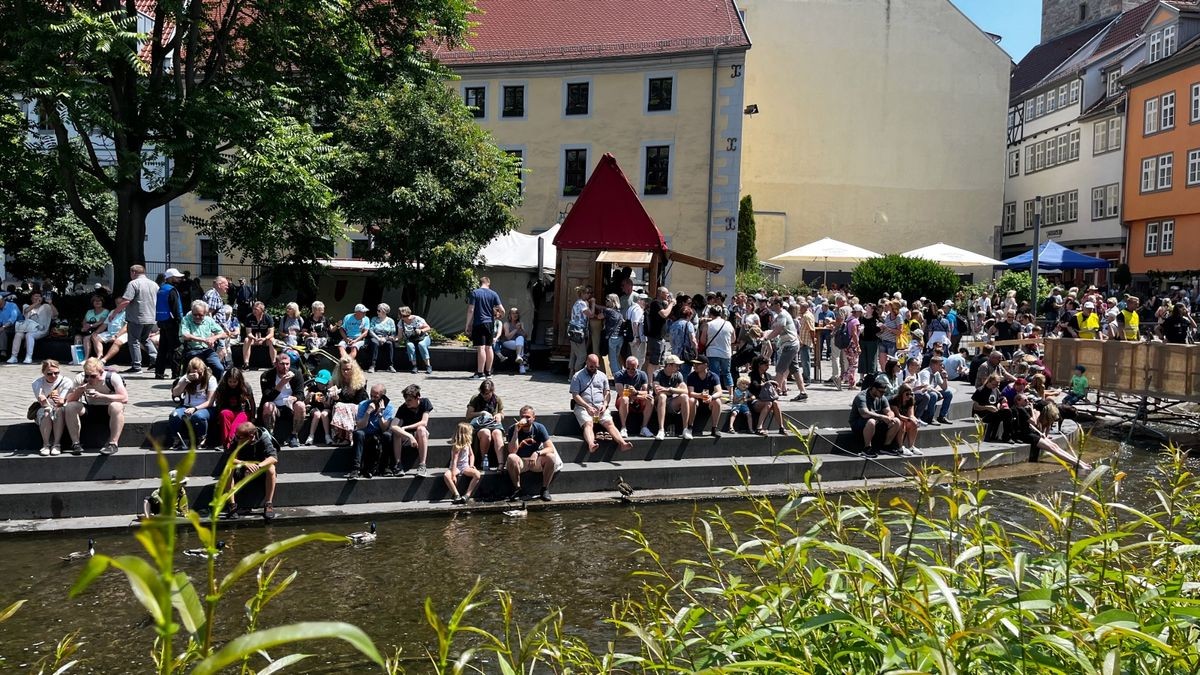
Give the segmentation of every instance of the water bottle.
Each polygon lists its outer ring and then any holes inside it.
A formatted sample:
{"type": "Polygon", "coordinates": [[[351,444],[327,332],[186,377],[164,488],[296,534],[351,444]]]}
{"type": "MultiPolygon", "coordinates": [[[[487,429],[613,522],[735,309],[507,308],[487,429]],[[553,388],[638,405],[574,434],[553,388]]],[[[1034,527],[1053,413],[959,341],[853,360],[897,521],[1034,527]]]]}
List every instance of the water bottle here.
{"type": "Polygon", "coordinates": [[[482,460],[482,468],[484,472],[489,471],[489,461],[487,453],[484,453],[482,460]]]}

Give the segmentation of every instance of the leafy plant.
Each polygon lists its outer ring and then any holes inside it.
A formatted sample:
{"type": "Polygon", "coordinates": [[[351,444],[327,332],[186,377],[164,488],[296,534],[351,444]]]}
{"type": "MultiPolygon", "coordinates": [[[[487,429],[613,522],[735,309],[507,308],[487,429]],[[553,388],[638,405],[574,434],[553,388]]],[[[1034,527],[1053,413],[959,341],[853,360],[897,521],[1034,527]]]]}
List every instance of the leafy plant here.
{"type": "MultiPolygon", "coordinates": [[[[1031,277],[1029,271],[1018,271],[1010,270],[1003,273],[995,282],[995,286],[997,293],[1001,298],[1005,296],[1009,290],[1015,290],[1018,303],[1030,301],[1031,277]]],[[[1038,301],[1034,307],[1035,312],[1041,306],[1041,302],[1048,296],[1054,285],[1039,274],[1038,301]]]]}
{"type": "Polygon", "coordinates": [[[852,273],[852,287],[855,294],[865,302],[875,300],[898,291],[902,293],[903,297],[910,300],[921,297],[926,297],[935,303],[953,297],[961,283],[957,275],[948,268],[933,261],[892,254],[881,257],[869,259],[859,263],[852,273]]]}
{"type": "Polygon", "coordinates": [[[751,195],[745,195],[741,200],[739,205],[737,239],[737,272],[758,269],[758,257],[756,243],[756,229],[752,199],[751,195]]]}

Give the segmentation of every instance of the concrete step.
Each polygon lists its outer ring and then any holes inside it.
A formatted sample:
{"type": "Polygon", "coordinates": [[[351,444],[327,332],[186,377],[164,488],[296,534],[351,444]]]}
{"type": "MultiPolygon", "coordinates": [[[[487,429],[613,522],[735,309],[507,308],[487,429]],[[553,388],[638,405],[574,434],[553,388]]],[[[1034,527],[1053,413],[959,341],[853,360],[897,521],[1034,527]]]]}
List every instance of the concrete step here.
{"type": "MultiPolygon", "coordinates": [[[[720,440],[699,432],[691,442],[672,434],[662,441],[639,437],[632,438],[633,450],[621,451],[612,443],[606,441],[596,453],[589,453],[579,436],[554,436],[553,441],[565,463],[580,463],[603,461],[640,461],[662,459],[724,458],[731,456],[773,456],[804,447],[795,437],[772,432],[765,437],[745,433],[725,434],[720,440]]],[[[105,456],[93,451],[79,457],[68,454],[44,458],[32,450],[0,457],[0,475],[5,483],[46,483],[97,480],[132,480],[157,477],[159,472],[154,451],[146,448],[122,448],[116,455],[105,456]]],[[[290,473],[332,473],[349,471],[353,462],[353,449],[349,447],[303,446],[282,449],[282,468],[290,473]]],[[[971,439],[975,433],[974,423],[966,419],[947,426],[929,426],[918,435],[918,448],[943,446],[955,438],[971,439]]],[[[815,429],[811,452],[826,453],[861,448],[861,437],[848,429],[815,429]]],[[[216,476],[221,470],[223,453],[216,450],[198,450],[192,474],[198,476],[216,476]]],[[[426,463],[431,467],[446,467],[450,460],[449,440],[432,439],[426,463]]],[[[403,467],[413,467],[417,460],[415,448],[406,448],[402,456],[403,467]]],[[[185,453],[178,451],[165,451],[168,463],[176,465],[185,453]]]]}
{"type": "MultiPolygon", "coordinates": [[[[812,466],[807,456],[739,456],[638,459],[619,457],[608,460],[594,458],[585,464],[567,463],[552,485],[555,493],[567,494],[613,490],[619,476],[638,489],[716,488],[738,484],[734,463],[744,466],[753,485],[802,483],[812,466]]],[[[124,480],[93,480],[0,484],[0,519],[72,518],[139,514],[143,499],[159,485],[156,478],[124,480]]],[[[444,469],[432,468],[424,478],[413,475],[347,481],[337,472],[280,472],[275,504],[281,507],[431,501],[445,499],[448,493],[442,477],[444,469]]],[[[947,466],[955,459],[951,447],[928,448],[923,458],[880,457],[877,461],[842,455],[823,456],[820,473],[823,480],[847,480],[904,474],[907,463],[922,462],[947,466]]],[[[979,447],[978,460],[986,462],[997,456],[1000,463],[1023,462],[1027,455],[1026,447],[988,443],[979,447]]],[[[506,474],[494,471],[486,473],[478,494],[481,499],[496,499],[512,493],[512,486],[506,474]]],[[[190,480],[188,490],[193,508],[201,508],[210,499],[213,477],[198,475],[190,480]]],[[[261,503],[261,483],[255,483],[238,501],[246,507],[261,503]]],[[[540,475],[527,473],[523,479],[526,492],[535,495],[540,488],[540,475]]],[[[960,449],[960,458],[970,469],[977,459],[972,450],[960,449]]]]}

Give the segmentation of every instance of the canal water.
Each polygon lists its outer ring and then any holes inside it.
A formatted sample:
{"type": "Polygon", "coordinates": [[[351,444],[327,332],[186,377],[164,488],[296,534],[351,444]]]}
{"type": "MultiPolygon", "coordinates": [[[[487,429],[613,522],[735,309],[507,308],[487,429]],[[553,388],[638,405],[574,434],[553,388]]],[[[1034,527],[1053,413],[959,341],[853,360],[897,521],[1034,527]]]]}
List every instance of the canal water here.
{"type": "MultiPolygon", "coordinates": [[[[666,561],[694,556],[699,545],[680,533],[675,523],[713,506],[705,502],[656,505],[536,510],[518,519],[495,512],[377,519],[378,541],[363,548],[318,543],[289,553],[282,570],[300,572],[294,584],[269,606],[260,625],[269,626],[293,621],[342,620],[361,626],[381,648],[401,647],[411,659],[408,672],[428,672],[428,663],[419,660],[435,641],[422,612],[427,596],[444,617],[480,578],[487,589],[503,588],[513,593],[520,622],[528,626],[554,608],[561,608],[570,633],[600,644],[617,637],[604,620],[611,615],[612,604],[638,587],[632,573],[644,564],[620,530],[635,527],[640,511],[643,529],[666,561]]],[[[81,664],[71,672],[96,673],[150,672],[153,630],[121,574],[108,572],[78,599],[67,599],[68,590],[82,566],[60,563],[59,555],[86,548],[87,533],[25,535],[0,538],[0,553],[6,580],[0,588],[0,609],[21,598],[28,601],[14,617],[0,625],[0,672],[27,672],[64,634],[79,630],[81,664]]],[[[217,561],[221,575],[240,557],[270,542],[311,531],[346,533],[366,528],[360,520],[244,527],[223,532],[233,550],[217,561]]],[[[1131,501],[1148,499],[1145,480],[1155,471],[1159,456],[1149,449],[1119,450],[1131,501]]],[[[321,654],[289,672],[352,672],[362,667],[346,647],[323,642],[308,645],[308,652],[321,654]]],[[[989,486],[1034,495],[1066,487],[1066,474],[1058,472],[993,481],[989,486]]],[[[253,580],[248,580],[225,606],[218,625],[218,635],[233,636],[243,625],[242,603],[253,593],[253,580]]],[[[111,555],[143,553],[129,532],[96,533],[96,550],[111,555]]],[[[204,572],[203,561],[181,558],[178,565],[198,583],[204,572]]],[[[494,611],[480,609],[474,616],[478,625],[495,627],[494,611]]],[[[200,545],[189,532],[179,548],[200,545]]],[[[719,506],[729,512],[740,504],[726,501],[719,506]]]]}

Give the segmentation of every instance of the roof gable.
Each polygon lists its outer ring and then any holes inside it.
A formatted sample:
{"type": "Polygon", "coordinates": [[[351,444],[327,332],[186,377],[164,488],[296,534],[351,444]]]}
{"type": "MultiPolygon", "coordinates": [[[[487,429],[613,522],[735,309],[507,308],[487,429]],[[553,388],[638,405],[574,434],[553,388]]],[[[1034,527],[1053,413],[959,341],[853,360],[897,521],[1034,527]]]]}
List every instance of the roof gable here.
{"type": "Polygon", "coordinates": [[[558,249],[605,249],[651,251],[666,251],[666,245],[661,233],[643,206],[634,188],[611,153],[606,153],[600,160],[568,214],[553,242],[558,249]]]}
{"type": "Polygon", "coordinates": [[[649,0],[634,2],[627,0],[476,0],[478,11],[469,18],[477,24],[468,42],[472,49],[452,49],[443,44],[434,46],[433,53],[442,62],[451,65],[473,65],[576,60],[700,52],[711,52],[713,48],[742,49],[751,46],[733,0],[649,0]]]}
{"type": "Polygon", "coordinates": [[[1014,70],[1010,82],[1010,96],[1015,99],[1031,88],[1042,82],[1045,77],[1052,72],[1110,24],[1111,20],[1107,19],[1081,28],[1034,47],[1021,61],[1014,70]]]}
{"type": "Polygon", "coordinates": [[[1141,35],[1149,19],[1159,5],[1158,0],[1150,0],[1141,5],[1121,14],[1105,36],[1098,48],[1098,52],[1104,52],[1118,47],[1141,35]]]}

